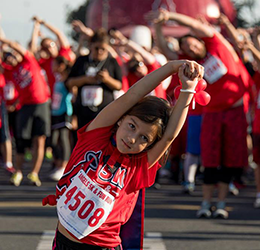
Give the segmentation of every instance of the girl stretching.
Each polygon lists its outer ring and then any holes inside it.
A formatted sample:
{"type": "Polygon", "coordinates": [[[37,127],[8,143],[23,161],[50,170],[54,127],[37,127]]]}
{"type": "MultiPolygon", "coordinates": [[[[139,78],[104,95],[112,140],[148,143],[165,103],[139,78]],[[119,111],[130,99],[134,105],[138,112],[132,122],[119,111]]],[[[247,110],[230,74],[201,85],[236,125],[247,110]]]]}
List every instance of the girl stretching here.
{"type": "Polygon", "coordinates": [[[104,108],[93,121],[78,130],[78,140],[62,177],[57,185],[55,198],[50,196],[43,199],[44,206],[48,203],[54,205],[57,198],[57,211],[59,220],[56,234],[53,244],[53,250],[92,249],[99,250],[110,249],[121,250],[120,228],[130,217],[135,206],[139,190],[153,185],[157,170],[160,166],[158,162],[164,155],[172,142],[176,137],[181,129],[186,118],[189,105],[192,99],[198,79],[203,78],[204,68],[195,62],[184,60],[169,62],[157,70],[144,77],[131,87],[126,93],[104,108]],[[177,72],[182,83],[182,89],[177,102],[173,108],[164,100],[153,96],[146,96],[166,78],[177,72]]]}

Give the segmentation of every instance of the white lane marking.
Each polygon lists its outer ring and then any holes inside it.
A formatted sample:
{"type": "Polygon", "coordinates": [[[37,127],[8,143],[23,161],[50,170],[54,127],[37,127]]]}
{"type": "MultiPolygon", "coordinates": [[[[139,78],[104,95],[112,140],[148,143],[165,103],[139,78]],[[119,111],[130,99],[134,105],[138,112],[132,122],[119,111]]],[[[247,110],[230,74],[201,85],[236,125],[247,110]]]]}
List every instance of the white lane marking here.
{"type": "Polygon", "coordinates": [[[52,249],[52,243],[55,235],[55,231],[51,231],[51,230],[49,231],[44,231],[44,232],[41,237],[40,241],[36,249],[37,250],[48,250],[52,249]]]}
{"type": "MultiPolygon", "coordinates": [[[[158,232],[147,232],[145,233],[144,244],[144,249],[149,250],[167,250],[165,245],[163,242],[162,238],[162,234],[158,232]]],[[[44,232],[41,237],[40,241],[36,249],[37,250],[48,250],[52,249],[52,242],[55,235],[55,231],[44,231],[44,232]]]]}

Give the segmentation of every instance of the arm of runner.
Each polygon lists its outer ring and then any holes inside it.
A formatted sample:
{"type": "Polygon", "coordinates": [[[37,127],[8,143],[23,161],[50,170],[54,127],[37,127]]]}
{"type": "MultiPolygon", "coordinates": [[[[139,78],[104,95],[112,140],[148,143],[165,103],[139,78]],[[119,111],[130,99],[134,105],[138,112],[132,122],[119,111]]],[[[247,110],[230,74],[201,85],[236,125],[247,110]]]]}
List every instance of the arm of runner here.
{"type": "Polygon", "coordinates": [[[130,88],[127,92],[104,108],[87,128],[87,131],[106,126],[109,126],[114,124],[132,107],[146,95],[158,86],[164,79],[173,74],[177,72],[180,66],[184,64],[194,65],[190,67],[198,67],[196,62],[185,60],[180,60],[178,61],[171,61],[166,64],[158,69],[152,72],[141,79],[130,88]]]}
{"type": "Polygon", "coordinates": [[[179,68],[178,73],[179,78],[182,83],[182,88],[183,92],[181,91],[179,96],[174,106],[166,128],[165,132],[160,140],[147,152],[148,158],[148,163],[151,168],[157,161],[161,159],[166,151],[177,136],[182,128],[186,119],[189,109],[189,104],[191,103],[198,80],[202,78],[204,74],[204,68],[198,64],[192,63],[190,64],[184,64],[179,68]]]}
{"type": "Polygon", "coordinates": [[[40,24],[39,20],[35,17],[32,18],[32,19],[34,22],[33,30],[31,38],[31,41],[29,47],[29,51],[35,55],[36,57],[37,51],[37,45],[38,37],[40,30],[40,24]]]}
{"type": "Polygon", "coordinates": [[[13,41],[0,37],[0,43],[1,41],[4,45],[5,44],[16,51],[22,56],[24,56],[27,51],[26,49],[17,42],[13,41]]]}
{"type": "Polygon", "coordinates": [[[173,13],[161,8],[157,11],[152,11],[146,14],[146,19],[151,20],[155,23],[165,22],[169,20],[170,20],[174,21],[183,26],[189,27],[197,37],[211,37],[213,36],[213,32],[212,28],[207,25],[203,24],[203,23],[196,19],[183,14],[180,14],[175,12],[173,13]]]}
{"type": "Polygon", "coordinates": [[[59,30],[59,29],[55,27],[43,20],[40,20],[40,24],[42,24],[43,25],[57,36],[60,46],[64,48],[69,48],[70,46],[70,44],[67,38],[64,34],[64,33],[59,30]]]}

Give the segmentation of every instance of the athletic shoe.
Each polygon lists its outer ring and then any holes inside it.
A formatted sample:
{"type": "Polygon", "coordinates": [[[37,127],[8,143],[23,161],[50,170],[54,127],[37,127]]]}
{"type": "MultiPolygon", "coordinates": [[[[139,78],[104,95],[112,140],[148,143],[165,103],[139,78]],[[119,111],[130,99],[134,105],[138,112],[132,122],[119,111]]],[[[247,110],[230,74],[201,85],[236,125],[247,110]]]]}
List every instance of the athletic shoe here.
{"type": "Polygon", "coordinates": [[[256,199],[254,203],[254,207],[256,208],[260,208],[260,197],[256,198],[256,199]]]}
{"type": "Polygon", "coordinates": [[[22,173],[18,172],[17,172],[13,174],[10,179],[11,184],[15,185],[16,186],[20,186],[21,182],[23,178],[23,177],[22,173]]]}
{"type": "Polygon", "coordinates": [[[53,180],[55,181],[59,181],[63,174],[64,170],[63,168],[61,169],[56,169],[51,173],[49,177],[53,180]]]}
{"type": "Polygon", "coordinates": [[[13,166],[9,167],[5,165],[4,167],[5,171],[7,171],[9,173],[14,174],[16,170],[15,169],[13,166]]]}
{"type": "Polygon", "coordinates": [[[221,201],[217,203],[216,209],[213,214],[213,218],[229,219],[228,218],[229,214],[228,213],[225,209],[225,202],[223,201],[221,201]]]}
{"type": "Polygon", "coordinates": [[[239,193],[238,187],[237,189],[236,186],[231,182],[229,185],[229,192],[235,196],[237,196],[239,193]]]}
{"type": "Polygon", "coordinates": [[[209,202],[205,201],[203,201],[201,205],[201,208],[198,210],[197,215],[198,218],[210,218],[212,214],[211,208],[211,204],[209,202]]]}
{"type": "Polygon", "coordinates": [[[38,176],[38,174],[33,173],[29,173],[27,176],[27,178],[31,184],[36,185],[38,187],[42,186],[41,185],[41,182],[38,176]]]}
{"type": "Polygon", "coordinates": [[[184,185],[183,192],[189,194],[193,193],[195,189],[195,184],[193,183],[185,183],[184,185]]]}

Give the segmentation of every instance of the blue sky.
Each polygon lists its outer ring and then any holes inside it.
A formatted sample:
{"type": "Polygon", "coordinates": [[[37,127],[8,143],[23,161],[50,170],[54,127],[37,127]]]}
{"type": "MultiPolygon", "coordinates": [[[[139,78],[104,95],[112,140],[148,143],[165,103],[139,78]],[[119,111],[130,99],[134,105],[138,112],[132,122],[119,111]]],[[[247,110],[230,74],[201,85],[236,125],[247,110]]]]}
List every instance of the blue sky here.
{"type": "MultiPolygon", "coordinates": [[[[22,0],[0,0],[0,16],[1,14],[0,25],[5,33],[7,38],[19,41],[25,47],[30,39],[33,25],[31,18],[32,16],[36,15],[45,20],[49,22],[66,33],[70,28],[65,22],[67,10],[67,6],[70,8],[74,9],[81,5],[85,0],[22,0]]],[[[42,30],[45,35],[51,36],[45,28],[42,30]]]]}

